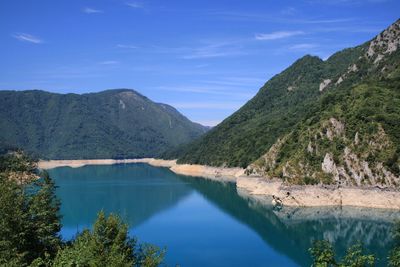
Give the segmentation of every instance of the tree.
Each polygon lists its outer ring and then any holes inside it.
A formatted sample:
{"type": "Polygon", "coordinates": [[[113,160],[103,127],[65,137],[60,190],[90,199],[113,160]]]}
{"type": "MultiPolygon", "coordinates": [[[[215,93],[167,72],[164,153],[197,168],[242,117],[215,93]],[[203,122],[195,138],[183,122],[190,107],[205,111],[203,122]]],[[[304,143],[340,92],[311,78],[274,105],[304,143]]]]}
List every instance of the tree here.
{"type": "Polygon", "coordinates": [[[347,251],[341,262],[337,262],[335,259],[335,253],[331,243],[325,240],[320,241],[315,241],[313,245],[309,250],[311,255],[313,259],[312,267],[329,267],[333,266],[342,267],[363,267],[374,266],[375,262],[375,256],[371,254],[363,254],[363,248],[361,243],[356,244],[350,247],[347,251]]]}
{"type": "Polygon", "coordinates": [[[393,229],[394,246],[392,250],[390,252],[388,258],[388,266],[393,267],[395,267],[400,266],[400,221],[397,221],[393,229]]]}
{"type": "Polygon", "coordinates": [[[0,266],[7,263],[13,266],[23,266],[29,253],[28,237],[29,235],[29,228],[26,223],[29,219],[28,215],[26,202],[24,196],[21,192],[21,188],[14,181],[10,181],[3,173],[0,176],[0,224],[0,266]]]}
{"type": "Polygon", "coordinates": [[[7,266],[25,266],[30,263],[31,255],[31,247],[30,243],[32,235],[29,212],[29,202],[25,192],[25,185],[33,176],[34,164],[25,154],[18,152],[13,153],[0,156],[0,236],[0,265],[7,264],[7,266]]]}
{"type": "Polygon", "coordinates": [[[335,254],[332,245],[328,241],[324,240],[318,240],[313,243],[313,245],[309,250],[310,253],[313,259],[313,263],[312,266],[315,267],[321,267],[336,266],[337,264],[335,260],[335,254]]]}
{"type": "Polygon", "coordinates": [[[363,254],[363,248],[361,243],[359,243],[352,246],[348,249],[346,254],[343,259],[341,264],[338,266],[345,267],[363,267],[374,266],[375,262],[375,256],[370,254],[363,254]]]}
{"type": "Polygon", "coordinates": [[[42,173],[42,177],[38,176],[35,168],[36,164],[28,157],[24,154],[19,152],[0,156],[0,255],[0,264],[5,263],[12,266],[25,266],[30,264],[36,259],[48,260],[54,258],[61,244],[61,240],[59,234],[61,227],[61,218],[59,214],[60,203],[55,194],[55,184],[46,172],[42,173]]]}
{"type": "Polygon", "coordinates": [[[54,266],[82,266],[86,267],[103,266],[139,266],[152,267],[157,266],[162,263],[164,252],[153,246],[138,246],[136,240],[128,236],[128,226],[122,222],[117,216],[112,214],[106,217],[104,212],[100,212],[94,226],[92,231],[84,230],[74,241],[59,252],[54,262],[54,266]]]}
{"type": "Polygon", "coordinates": [[[135,239],[128,236],[128,225],[124,223],[115,215],[105,216],[104,212],[100,212],[92,230],[84,230],[76,239],[69,242],[63,242],[60,237],[61,224],[60,207],[60,202],[56,196],[56,185],[46,171],[37,175],[35,167],[37,165],[22,153],[11,153],[0,156],[0,266],[28,266],[32,267],[71,266],[89,267],[94,266],[133,266],[154,267],[162,264],[165,251],[151,245],[138,245],[135,239]]]}
{"type": "Polygon", "coordinates": [[[33,190],[37,190],[29,199],[29,212],[32,238],[31,249],[34,258],[41,257],[49,257],[53,258],[56,254],[61,244],[61,239],[59,233],[61,229],[60,202],[56,195],[56,187],[54,181],[49,176],[48,172],[42,172],[41,176],[42,178],[34,182],[33,190]]]}

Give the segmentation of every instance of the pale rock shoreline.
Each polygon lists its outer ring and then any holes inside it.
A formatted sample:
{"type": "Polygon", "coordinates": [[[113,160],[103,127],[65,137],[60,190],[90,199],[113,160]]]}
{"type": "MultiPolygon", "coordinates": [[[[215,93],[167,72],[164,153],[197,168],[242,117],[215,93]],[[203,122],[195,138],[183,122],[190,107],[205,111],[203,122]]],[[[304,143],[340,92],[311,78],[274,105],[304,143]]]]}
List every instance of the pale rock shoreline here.
{"type": "Polygon", "coordinates": [[[305,186],[289,186],[285,185],[280,181],[269,181],[264,178],[246,177],[239,177],[236,183],[238,190],[243,195],[268,198],[272,200],[272,196],[278,197],[285,206],[300,207],[342,206],[348,206],[372,208],[387,209],[400,209],[400,193],[399,191],[376,188],[366,188],[344,187],[339,188],[331,186],[322,186],[318,185],[314,186],[309,185],[305,186]]]}
{"type": "Polygon", "coordinates": [[[224,182],[235,182],[239,193],[247,197],[257,199],[264,198],[266,203],[272,201],[272,196],[278,197],[284,206],[299,207],[348,206],[385,209],[400,209],[400,191],[376,188],[365,188],[343,187],[342,188],[323,186],[289,186],[285,185],[280,181],[268,180],[262,177],[252,177],[245,176],[243,168],[233,168],[213,167],[201,165],[181,164],[177,164],[175,160],[165,160],[150,158],[144,158],[142,159],[132,159],[118,160],[108,159],[86,160],[62,160],[40,161],[37,166],[42,169],[50,169],[58,167],[67,166],[75,168],[87,165],[105,165],[131,163],[145,163],[157,167],[165,167],[178,174],[190,176],[201,177],[224,182]]]}
{"type": "Polygon", "coordinates": [[[227,168],[206,166],[202,165],[182,164],[177,164],[175,160],[166,160],[150,158],[143,158],[141,159],[127,159],[121,160],[105,159],[83,160],[61,160],[39,161],[38,167],[42,169],[49,169],[68,166],[69,167],[76,168],[88,165],[110,165],[115,164],[138,163],[145,163],[157,167],[164,167],[168,168],[175,173],[188,176],[202,177],[214,180],[223,181],[235,182],[236,178],[244,174],[244,169],[238,168],[227,168]]]}

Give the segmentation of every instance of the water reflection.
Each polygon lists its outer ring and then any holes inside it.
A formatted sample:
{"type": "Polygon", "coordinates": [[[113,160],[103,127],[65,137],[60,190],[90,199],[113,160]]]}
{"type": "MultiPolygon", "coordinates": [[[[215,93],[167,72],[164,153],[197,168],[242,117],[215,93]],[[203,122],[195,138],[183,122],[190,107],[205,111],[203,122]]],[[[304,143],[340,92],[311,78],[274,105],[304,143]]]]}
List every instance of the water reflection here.
{"type": "Polygon", "coordinates": [[[104,210],[107,213],[118,213],[130,226],[135,227],[143,223],[155,214],[172,207],[189,195],[192,190],[187,184],[179,179],[172,173],[164,169],[149,167],[142,164],[126,164],[122,169],[120,165],[86,166],[77,169],[73,169],[69,167],[63,167],[50,170],[50,175],[55,178],[58,187],[57,192],[58,196],[62,199],[61,213],[63,214],[63,237],[68,239],[75,235],[78,231],[91,226],[100,210],[104,210]]]}
{"type": "Polygon", "coordinates": [[[399,212],[392,210],[373,209],[350,207],[343,207],[297,208],[285,207],[279,211],[272,208],[270,198],[259,198],[249,197],[247,193],[242,191],[237,192],[235,185],[231,183],[219,183],[199,178],[180,177],[181,180],[189,184],[221,209],[250,227],[259,234],[268,245],[283,253],[302,266],[309,266],[311,262],[308,251],[314,240],[326,239],[333,243],[339,256],[344,255],[346,248],[360,241],[365,245],[367,251],[374,253],[378,259],[378,266],[385,266],[387,254],[392,242],[390,234],[394,221],[400,218],[399,212]]]}
{"type": "MultiPolygon", "coordinates": [[[[216,252],[223,247],[225,255],[232,255],[240,242],[248,245],[247,257],[255,257],[245,262],[254,265],[273,257],[281,262],[278,258],[286,258],[301,266],[310,266],[310,260],[308,249],[315,239],[327,239],[334,243],[335,248],[342,256],[346,248],[358,241],[364,242],[368,250],[376,254],[380,260],[378,266],[384,266],[391,239],[389,234],[394,220],[399,217],[398,212],[357,208],[292,208],[284,207],[280,212],[273,209],[268,198],[250,198],[245,191],[237,192],[235,184],[229,183],[221,183],[199,178],[179,176],[164,168],[157,168],[142,164],[127,164],[125,165],[90,166],[74,169],[67,167],[52,169],[50,173],[59,187],[57,193],[62,200],[63,228],[62,233],[64,238],[69,239],[79,230],[92,225],[99,210],[120,214],[133,228],[137,229],[144,225],[149,236],[157,236],[173,244],[174,250],[169,250],[168,254],[175,257],[172,262],[184,262],[182,252],[190,244],[192,250],[208,247],[216,252]],[[255,232],[260,239],[261,246],[258,242],[249,243],[250,231],[255,232]],[[226,225],[225,229],[212,230],[217,224],[226,225]],[[240,239],[237,244],[233,244],[230,235],[240,239]],[[214,238],[214,244],[207,243],[211,233],[214,238]],[[196,241],[188,234],[196,230],[196,241]],[[241,230],[241,235],[231,233],[232,229],[241,230]],[[169,222],[173,222],[166,229],[165,225],[169,222]],[[237,223],[246,226],[238,228],[237,223]],[[260,250],[255,254],[250,250],[260,250]],[[198,199],[199,194],[205,201],[198,199]]],[[[186,262],[197,262],[205,259],[200,255],[195,259],[191,253],[186,262]]],[[[226,259],[226,266],[232,266],[231,262],[226,259]]],[[[203,265],[210,265],[210,262],[202,262],[203,265]]]]}

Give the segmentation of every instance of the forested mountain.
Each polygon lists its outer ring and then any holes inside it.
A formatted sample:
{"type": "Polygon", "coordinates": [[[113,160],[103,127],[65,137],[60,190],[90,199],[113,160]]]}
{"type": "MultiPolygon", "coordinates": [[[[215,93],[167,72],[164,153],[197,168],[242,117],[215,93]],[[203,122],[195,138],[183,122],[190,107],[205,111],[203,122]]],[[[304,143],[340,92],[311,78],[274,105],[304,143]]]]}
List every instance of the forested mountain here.
{"type": "Polygon", "coordinates": [[[207,128],[190,121],[171,106],[154,102],[133,90],[123,89],[119,89],[79,95],[75,94],[59,94],[36,90],[28,91],[0,91],[0,146],[20,148],[42,158],[53,159],[117,158],[153,157],[158,155],[162,152],[193,140],[205,132],[207,128]]]}
{"type": "Polygon", "coordinates": [[[308,55],[300,59],[284,71],[270,79],[260,90],[257,95],[236,112],[195,142],[169,153],[166,157],[179,157],[179,163],[193,163],[220,166],[238,166],[247,167],[247,173],[280,178],[295,183],[328,183],[339,182],[344,184],[397,186],[400,181],[400,52],[400,19],[370,41],[359,46],[338,52],[325,61],[308,55]]]}

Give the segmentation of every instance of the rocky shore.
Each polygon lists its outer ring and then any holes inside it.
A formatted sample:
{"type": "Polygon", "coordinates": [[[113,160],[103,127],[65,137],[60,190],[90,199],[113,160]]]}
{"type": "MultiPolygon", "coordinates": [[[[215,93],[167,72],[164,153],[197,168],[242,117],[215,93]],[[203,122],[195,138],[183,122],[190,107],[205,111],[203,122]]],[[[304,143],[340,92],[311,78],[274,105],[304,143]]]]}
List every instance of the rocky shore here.
{"type": "Polygon", "coordinates": [[[222,181],[235,182],[238,190],[241,195],[245,195],[250,198],[258,199],[263,198],[266,203],[272,203],[272,196],[285,206],[298,207],[346,206],[387,209],[400,209],[400,191],[378,188],[335,187],[331,186],[312,185],[303,186],[285,185],[282,181],[276,180],[271,180],[261,177],[249,177],[244,174],[244,169],[238,168],[228,168],[186,164],[177,164],[175,160],[165,160],[149,158],[137,159],[115,160],[110,159],[90,160],[63,160],[39,161],[38,167],[44,169],[49,169],[63,166],[76,167],[80,167],[86,165],[102,165],[132,163],[145,163],[157,167],[165,167],[178,174],[183,175],[208,178],[213,180],[222,181]]]}

